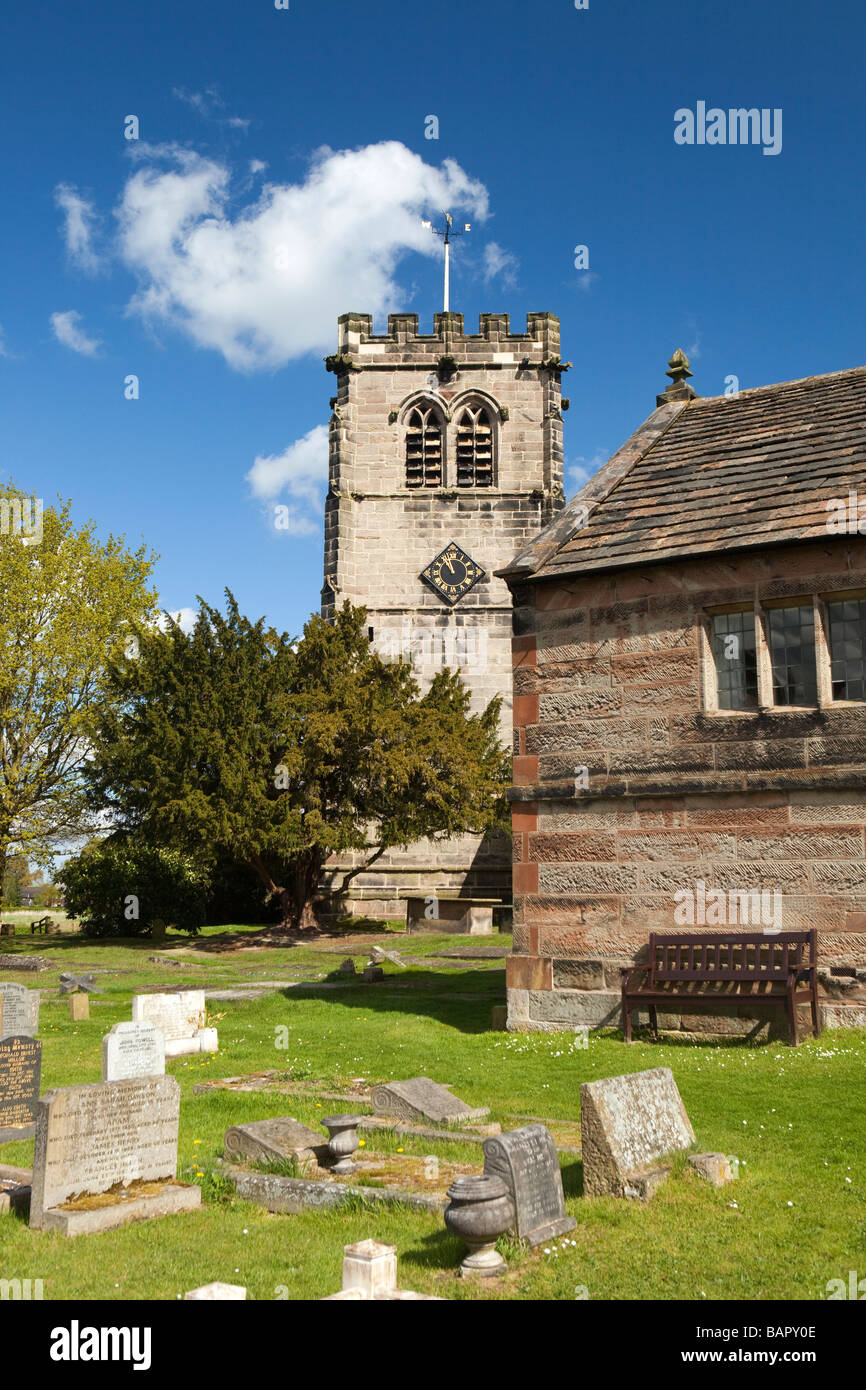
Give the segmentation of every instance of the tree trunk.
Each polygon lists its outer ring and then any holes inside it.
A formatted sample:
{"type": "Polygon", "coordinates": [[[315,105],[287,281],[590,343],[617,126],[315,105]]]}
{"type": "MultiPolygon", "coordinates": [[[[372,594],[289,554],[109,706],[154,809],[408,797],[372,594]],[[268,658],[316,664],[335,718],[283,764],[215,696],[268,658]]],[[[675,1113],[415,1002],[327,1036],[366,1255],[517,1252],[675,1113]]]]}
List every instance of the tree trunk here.
{"type": "Polygon", "coordinates": [[[324,859],[318,848],[312,848],[298,857],[294,864],[294,882],[292,891],[287,896],[290,901],[290,911],[285,924],[299,930],[319,930],[314,905],[314,899],[324,859]]]}
{"type": "Polygon", "coordinates": [[[8,855],[9,839],[7,833],[0,831],[0,910],[2,910],[4,895],[6,872],[8,861],[8,855]]]}
{"type": "Polygon", "coordinates": [[[290,930],[318,930],[314,900],[325,856],[319,848],[314,846],[298,855],[289,866],[290,884],[278,884],[260,858],[255,855],[248,861],[272,896],[278,898],[282,911],[282,918],[277,929],[290,930]]]}

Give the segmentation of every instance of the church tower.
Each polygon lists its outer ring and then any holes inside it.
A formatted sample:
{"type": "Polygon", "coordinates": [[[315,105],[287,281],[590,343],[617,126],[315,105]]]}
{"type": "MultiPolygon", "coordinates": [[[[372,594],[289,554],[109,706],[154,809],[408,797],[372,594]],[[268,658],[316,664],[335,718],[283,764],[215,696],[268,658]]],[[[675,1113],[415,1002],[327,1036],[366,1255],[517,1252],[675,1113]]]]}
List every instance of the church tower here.
{"type": "MultiPolygon", "coordinates": [[[[332,617],[345,600],[367,607],[370,640],[382,656],[412,653],[422,687],[445,665],[458,670],[472,693],[472,711],[480,711],[496,694],[503,697],[501,734],[505,747],[512,744],[512,605],[508,586],[494,574],[549,523],[564,503],[559,320],[550,313],[529,313],[526,333],[511,333],[507,314],[481,314],[478,334],[466,333],[461,313],[436,313],[433,335],[419,335],[417,314],[391,314],[386,335],[373,335],[371,316],[352,312],[340,317],[337,353],[325,361],[337,380],[330,424],[329,490],[326,503],[323,616],[332,617]]],[[[433,894],[510,900],[511,848],[505,839],[466,837],[434,845],[426,842],[390,854],[351,881],[348,910],[375,915],[403,916],[406,897],[433,894]]]]}

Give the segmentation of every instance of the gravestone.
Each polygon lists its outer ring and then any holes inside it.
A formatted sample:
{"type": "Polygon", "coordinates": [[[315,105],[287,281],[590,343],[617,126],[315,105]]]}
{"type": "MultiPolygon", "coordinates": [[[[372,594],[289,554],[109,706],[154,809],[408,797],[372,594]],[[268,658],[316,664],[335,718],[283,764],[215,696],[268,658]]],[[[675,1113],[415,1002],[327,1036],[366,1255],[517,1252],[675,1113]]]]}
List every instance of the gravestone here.
{"type": "Polygon", "coordinates": [[[34,973],[49,970],[56,968],[56,964],[45,958],[40,957],[9,954],[0,954],[0,970],[7,970],[13,972],[25,972],[34,973]]]}
{"type": "Polygon", "coordinates": [[[658,1068],[642,1072],[609,1078],[581,1085],[581,1126],[584,1184],[584,1195],[589,1197],[606,1195],[646,1198],[667,1171],[661,1160],[668,1154],[690,1148],[695,1142],[695,1136],[670,1068],[658,1068]]]}
{"type": "Polygon", "coordinates": [[[322,1135],[308,1128],[289,1116],[285,1116],[232,1127],[225,1134],[225,1153],[228,1158],[270,1162],[295,1161],[302,1170],[321,1162],[325,1164],[329,1158],[328,1140],[322,1135]]]}
{"type": "Polygon", "coordinates": [[[11,1036],[0,1040],[0,1143],[29,1139],[33,1136],[39,1095],[42,1044],[29,1036],[11,1036]]]}
{"type": "Polygon", "coordinates": [[[113,1026],[109,1034],[102,1038],[102,1081],[115,1081],[145,1076],[163,1075],[165,1071],[165,1042],[162,1034],[153,1024],[141,1022],[122,1022],[113,1026]]]}
{"type": "Polygon", "coordinates": [[[423,933],[484,935],[493,934],[493,900],[435,899],[428,897],[407,897],[407,931],[411,934],[423,933]]]}
{"type": "Polygon", "coordinates": [[[72,1021],[84,1021],[89,1020],[89,999],[87,994],[76,994],[69,995],[69,1016],[72,1021]]]}
{"type": "Polygon", "coordinates": [[[184,1293],[184,1301],[241,1301],[246,1299],[246,1286],[237,1286],[217,1281],[184,1293]]]}
{"type": "Polygon", "coordinates": [[[371,1093],[371,1100],[375,1114],[406,1120],[424,1119],[441,1124],[455,1124],[481,1122],[489,1116],[489,1107],[473,1108],[452,1094],[450,1090],[426,1077],[419,1077],[405,1081],[391,1082],[375,1086],[371,1093]]]}
{"type": "Polygon", "coordinates": [[[39,992],[18,984],[0,982],[0,1037],[18,1035],[36,1036],[38,1029],[40,997],[39,992]]]}
{"type": "Polygon", "coordinates": [[[147,1022],[157,1026],[165,1040],[165,1056],[170,1057],[218,1050],[217,1029],[203,1026],[205,1015],[205,998],[203,989],[136,994],[132,997],[132,1022],[147,1022]]]}
{"type": "Polygon", "coordinates": [[[200,1187],[178,1185],[176,1178],[180,1096],[180,1084],[171,1076],[162,1076],[74,1086],[47,1091],[37,1105],[30,1227],[53,1230],[68,1236],[110,1229],[124,1223],[198,1208],[201,1198],[200,1187]],[[95,1204],[90,1199],[110,1192],[114,1200],[107,1204],[95,1204]]]}
{"type": "Polygon", "coordinates": [[[576,1221],[565,1213],[563,1187],[556,1146],[551,1133],[542,1124],[533,1124],[484,1140],[484,1174],[492,1174],[503,1179],[511,1192],[516,1212],[514,1233],[534,1247],[574,1229],[576,1221]]]}

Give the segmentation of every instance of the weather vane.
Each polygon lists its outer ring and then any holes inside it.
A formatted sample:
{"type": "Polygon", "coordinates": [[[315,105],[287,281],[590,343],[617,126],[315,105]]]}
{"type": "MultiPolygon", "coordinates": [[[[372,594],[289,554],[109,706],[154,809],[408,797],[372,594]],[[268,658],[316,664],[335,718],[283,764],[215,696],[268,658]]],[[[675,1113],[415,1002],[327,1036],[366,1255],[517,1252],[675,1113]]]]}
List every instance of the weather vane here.
{"type": "Polygon", "coordinates": [[[444,229],[436,229],[431,221],[423,221],[422,225],[444,239],[445,250],[444,267],[444,311],[449,313],[450,305],[450,244],[452,237],[459,236],[471,231],[471,223],[465,223],[461,231],[454,231],[453,226],[453,219],[450,213],[444,211],[445,223],[444,229]]]}

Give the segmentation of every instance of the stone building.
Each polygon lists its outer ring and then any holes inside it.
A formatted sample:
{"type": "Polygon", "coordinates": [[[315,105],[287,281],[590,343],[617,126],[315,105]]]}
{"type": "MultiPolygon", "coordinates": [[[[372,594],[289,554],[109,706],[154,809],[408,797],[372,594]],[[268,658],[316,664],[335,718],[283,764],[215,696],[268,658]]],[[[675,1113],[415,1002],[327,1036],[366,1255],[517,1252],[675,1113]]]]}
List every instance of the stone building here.
{"type": "MultiPolygon", "coordinates": [[[[514,953],[508,960],[509,1029],[519,1030],[619,1023],[620,965],[634,961],[652,930],[776,926],[818,929],[825,1024],[866,1023],[866,367],[705,399],[695,398],[685,357],[677,353],[669,365],[672,382],[649,418],[543,532],[500,572],[514,597],[514,953]]],[[[746,1032],[762,1022],[760,1009],[750,1003],[734,1018],[679,1019],[683,1027],[746,1032]]]]}
{"type": "MultiPolygon", "coordinates": [[[[495,571],[545,527],[563,505],[559,321],[552,313],[529,313],[525,333],[511,333],[507,314],[481,314],[478,334],[465,333],[462,314],[437,313],[432,335],[419,335],[417,314],[392,314],[385,335],[373,335],[370,315],[350,313],[340,317],[337,353],[326,361],[338,384],[331,405],[329,488],[325,516],[325,576],[321,611],[327,618],[347,599],[367,607],[370,639],[383,656],[412,653],[423,686],[445,664],[460,670],[478,712],[496,695],[503,696],[503,742],[511,743],[511,595],[495,571]]],[[[402,916],[407,895],[469,896],[510,901],[510,847],[505,836],[416,844],[407,851],[390,853],[352,881],[347,910],[402,916]]],[[[332,862],[328,879],[337,887],[343,877],[332,862]]],[[[355,864],[350,855],[338,867],[355,864]]]]}

